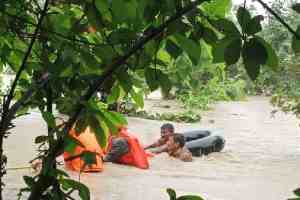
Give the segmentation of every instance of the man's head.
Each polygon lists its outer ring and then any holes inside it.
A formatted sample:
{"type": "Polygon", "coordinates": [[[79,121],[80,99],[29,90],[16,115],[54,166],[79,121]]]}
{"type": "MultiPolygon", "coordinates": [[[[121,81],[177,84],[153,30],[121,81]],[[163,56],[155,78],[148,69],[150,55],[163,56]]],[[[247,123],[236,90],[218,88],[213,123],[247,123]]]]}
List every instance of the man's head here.
{"type": "Polygon", "coordinates": [[[167,140],[169,137],[170,136],[174,134],[174,127],[173,125],[169,123],[166,123],[162,125],[161,128],[161,137],[167,140]]]}
{"type": "Polygon", "coordinates": [[[172,150],[176,150],[176,149],[184,147],[185,143],[185,139],[183,135],[182,134],[174,133],[173,135],[169,137],[169,139],[167,143],[167,147],[169,151],[172,150]]]}

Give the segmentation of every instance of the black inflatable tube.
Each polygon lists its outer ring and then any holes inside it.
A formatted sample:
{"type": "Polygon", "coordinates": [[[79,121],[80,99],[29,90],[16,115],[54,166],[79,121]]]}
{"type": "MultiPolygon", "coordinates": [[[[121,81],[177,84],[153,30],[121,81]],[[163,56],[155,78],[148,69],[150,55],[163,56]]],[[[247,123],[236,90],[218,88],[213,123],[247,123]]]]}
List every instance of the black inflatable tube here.
{"type": "Polygon", "coordinates": [[[190,150],[193,156],[197,156],[206,155],[213,152],[219,152],[224,148],[225,142],[224,138],[218,135],[211,135],[198,139],[193,140],[186,142],[185,146],[190,150]]]}
{"type": "Polygon", "coordinates": [[[185,138],[185,141],[188,142],[194,140],[203,138],[211,135],[211,132],[208,130],[196,130],[192,131],[184,132],[183,134],[185,138]]]}

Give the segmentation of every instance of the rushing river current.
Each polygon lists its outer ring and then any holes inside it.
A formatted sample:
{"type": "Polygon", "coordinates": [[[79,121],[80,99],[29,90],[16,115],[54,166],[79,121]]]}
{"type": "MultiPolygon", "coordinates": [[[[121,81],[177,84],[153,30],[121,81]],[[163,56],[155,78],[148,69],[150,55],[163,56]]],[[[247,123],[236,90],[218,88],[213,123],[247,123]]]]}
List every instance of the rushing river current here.
{"type": "MultiPolygon", "coordinates": [[[[225,137],[226,145],[222,153],[215,153],[206,157],[196,158],[190,163],[186,163],[170,158],[163,153],[150,160],[151,166],[150,170],[143,170],[132,167],[114,164],[106,164],[104,172],[96,174],[82,174],[80,180],[90,187],[93,200],[167,200],[166,187],[174,188],[178,194],[201,194],[206,200],[258,200],[262,199],[273,200],[283,200],[293,196],[292,190],[300,186],[300,130],[298,125],[300,121],[293,116],[279,112],[272,117],[271,113],[272,109],[267,98],[259,97],[250,97],[248,101],[238,102],[220,103],[214,106],[215,110],[205,113],[201,122],[192,124],[174,123],[177,132],[207,128],[217,131],[225,137]]],[[[34,113],[16,121],[16,128],[6,141],[5,151],[8,156],[8,168],[28,166],[28,161],[34,157],[36,148],[33,144],[34,137],[45,133],[45,127],[39,114],[34,113]]],[[[150,143],[159,137],[160,126],[164,122],[134,118],[128,118],[129,130],[137,135],[143,144],[150,143]]],[[[19,189],[23,186],[22,175],[32,175],[29,169],[9,169],[5,177],[6,185],[4,193],[4,199],[15,200],[19,189]]],[[[70,172],[72,178],[78,178],[78,174],[70,172]]]]}

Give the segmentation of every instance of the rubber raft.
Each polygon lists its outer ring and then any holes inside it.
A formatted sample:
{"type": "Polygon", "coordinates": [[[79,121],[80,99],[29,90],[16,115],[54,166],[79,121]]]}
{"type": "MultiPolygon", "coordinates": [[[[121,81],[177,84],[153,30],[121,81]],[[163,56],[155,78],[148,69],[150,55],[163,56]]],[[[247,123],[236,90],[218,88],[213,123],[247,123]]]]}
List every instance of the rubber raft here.
{"type": "Polygon", "coordinates": [[[185,146],[189,149],[193,156],[198,157],[203,155],[207,155],[214,152],[221,152],[225,145],[225,140],[222,136],[218,135],[213,131],[207,130],[194,130],[196,131],[191,131],[183,133],[186,142],[185,146]]]}

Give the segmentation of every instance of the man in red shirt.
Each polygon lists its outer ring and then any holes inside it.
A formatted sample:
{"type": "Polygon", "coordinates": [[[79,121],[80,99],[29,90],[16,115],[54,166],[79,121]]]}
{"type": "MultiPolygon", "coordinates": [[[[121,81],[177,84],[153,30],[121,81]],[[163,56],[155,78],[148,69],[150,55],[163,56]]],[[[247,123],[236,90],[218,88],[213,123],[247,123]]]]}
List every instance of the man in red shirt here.
{"type": "Polygon", "coordinates": [[[173,125],[169,123],[166,123],[161,126],[161,135],[160,139],[155,142],[154,143],[149,145],[143,148],[146,150],[147,149],[160,147],[162,149],[158,150],[160,152],[154,151],[154,153],[158,153],[166,151],[166,144],[168,141],[170,137],[170,136],[174,135],[174,127],[173,125]]]}

